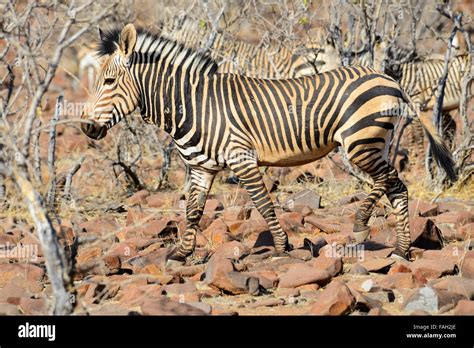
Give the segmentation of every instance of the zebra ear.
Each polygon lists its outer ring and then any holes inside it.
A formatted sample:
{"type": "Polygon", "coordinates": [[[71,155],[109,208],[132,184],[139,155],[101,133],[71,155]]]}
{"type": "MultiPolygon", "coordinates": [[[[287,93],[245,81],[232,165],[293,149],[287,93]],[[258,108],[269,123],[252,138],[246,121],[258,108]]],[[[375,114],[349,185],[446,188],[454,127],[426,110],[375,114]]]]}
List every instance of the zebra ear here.
{"type": "Polygon", "coordinates": [[[122,31],[120,35],[119,46],[119,48],[123,55],[127,58],[130,56],[134,49],[136,44],[137,38],[137,33],[134,25],[132,24],[127,24],[122,31]]]}

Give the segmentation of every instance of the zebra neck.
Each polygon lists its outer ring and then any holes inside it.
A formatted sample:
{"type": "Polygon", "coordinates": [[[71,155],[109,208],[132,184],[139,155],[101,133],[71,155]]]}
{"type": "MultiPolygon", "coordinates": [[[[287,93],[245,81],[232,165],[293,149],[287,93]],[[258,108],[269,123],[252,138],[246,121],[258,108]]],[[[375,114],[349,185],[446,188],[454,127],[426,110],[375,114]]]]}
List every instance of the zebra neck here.
{"type": "Polygon", "coordinates": [[[145,122],[154,124],[174,138],[180,138],[180,135],[192,124],[194,115],[196,111],[193,107],[193,101],[204,99],[203,92],[203,85],[208,83],[209,77],[196,69],[184,69],[183,67],[163,69],[163,65],[156,63],[149,67],[153,72],[150,76],[146,74],[137,77],[141,98],[141,115],[145,122]]]}

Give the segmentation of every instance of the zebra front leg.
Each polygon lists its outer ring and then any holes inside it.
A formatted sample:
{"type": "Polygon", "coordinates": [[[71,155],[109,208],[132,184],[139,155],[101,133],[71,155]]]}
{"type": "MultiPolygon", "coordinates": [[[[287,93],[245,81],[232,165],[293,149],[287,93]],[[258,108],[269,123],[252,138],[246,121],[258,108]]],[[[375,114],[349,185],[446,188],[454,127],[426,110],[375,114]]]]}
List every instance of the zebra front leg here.
{"type": "Polygon", "coordinates": [[[271,200],[268,192],[264,184],[262,176],[255,162],[246,162],[244,163],[229,164],[231,168],[242,183],[249,194],[256,208],[266,221],[268,225],[274,241],[275,247],[276,255],[283,255],[287,251],[291,250],[287,234],[282,230],[275,213],[274,206],[271,200]]]}
{"type": "Polygon", "coordinates": [[[216,173],[197,168],[191,168],[190,177],[190,185],[188,201],[187,200],[186,216],[187,226],[180,243],[168,258],[167,266],[173,266],[179,264],[183,264],[188,256],[193,253],[196,241],[196,234],[198,229],[198,225],[201,219],[209,190],[211,186],[216,173]]]}

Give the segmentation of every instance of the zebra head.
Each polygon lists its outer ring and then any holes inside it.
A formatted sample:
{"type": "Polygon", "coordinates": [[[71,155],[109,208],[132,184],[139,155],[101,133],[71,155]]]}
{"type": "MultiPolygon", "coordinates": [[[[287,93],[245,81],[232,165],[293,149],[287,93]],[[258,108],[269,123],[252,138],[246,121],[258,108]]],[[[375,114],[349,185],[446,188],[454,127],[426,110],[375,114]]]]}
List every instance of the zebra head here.
{"type": "Polygon", "coordinates": [[[124,117],[132,113],[139,105],[139,92],[130,69],[137,38],[137,32],[133,24],[129,24],[124,27],[122,31],[112,31],[104,33],[99,29],[100,42],[99,45],[99,55],[105,56],[104,63],[99,71],[94,90],[84,108],[81,117],[93,122],[86,123],[82,123],[81,128],[84,133],[89,137],[96,140],[101,139],[106,136],[108,130],[116,124],[124,117]]]}

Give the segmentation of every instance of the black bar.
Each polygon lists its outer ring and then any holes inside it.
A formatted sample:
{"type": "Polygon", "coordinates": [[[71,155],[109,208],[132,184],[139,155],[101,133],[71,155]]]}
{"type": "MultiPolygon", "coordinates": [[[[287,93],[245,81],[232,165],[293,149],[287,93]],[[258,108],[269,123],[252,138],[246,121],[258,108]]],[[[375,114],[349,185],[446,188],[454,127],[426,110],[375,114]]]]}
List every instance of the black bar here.
{"type": "Polygon", "coordinates": [[[383,347],[394,345],[436,346],[440,345],[474,347],[474,317],[436,316],[394,316],[384,317],[352,316],[345,317],[285,316],[272,317],[256,316],[238,317],[234,316],[190,317],[150,317],[134,316],[116,317],[94,316],[43,317],[23,316],[0,317],[0,348],[15,346],[40,345],[63,345],[72,344],[85,346],[126,344],[132,347],[148,344],[158,347],[164,343],[194,345],[219,345],[236,344],[245,346],[250,343],[262,345],[273,343],[285,344],[294,347],[299,343],[306,343],[312,346],[321,344],[336,345],[340,344],[353,346],[362,345],[376,345],[383,347]],[[49,342],[47,338],[18,338],[19,326],[27,323],[36,325],[55,324],[55,340],[49,342]],[[433,334],[455,334],[456,337],[433,338],[433,334]],[[409,338],[406,334],[422,334],[423,338],[409,338]]]}

